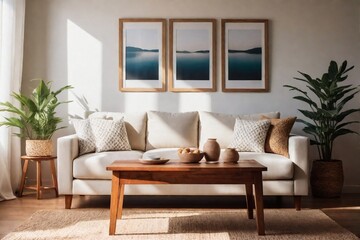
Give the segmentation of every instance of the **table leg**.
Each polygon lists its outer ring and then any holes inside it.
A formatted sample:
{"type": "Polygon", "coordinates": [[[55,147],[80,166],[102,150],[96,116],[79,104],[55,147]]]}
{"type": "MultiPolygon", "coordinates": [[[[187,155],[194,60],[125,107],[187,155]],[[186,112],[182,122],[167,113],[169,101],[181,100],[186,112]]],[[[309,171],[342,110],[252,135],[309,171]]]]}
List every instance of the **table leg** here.
{"type": "Polygon", "coordinates": [[[25,183],[25,180],[28,167],[29,160],[24,160],[24,163],[22,172],[22,176],[19,188],[18,196],[21,197],[22,195],[25,183]]]}
{"type": "Polygon", "coordinates": [[[37,199],[40,199],[41,195],[41,188],[42,184],[41,173],[41,161],[36,161],[37,171],[37,183],[36,187],[37,189],[37,199]]]}
{"type": "Polygon", "coordinates": [[[112,180],[111,200],[110,207],[110,220],[109,231],[109,235],[115,235],[116,227],[116,223],[118,211],[119,201],[119,189],[120,181],[119,176],[120,178],[120,173],[115,171],[113,171],[112,180]]]}
{"type": "Polygon", "coordinates": [[[262,173],[260,172],[256,173],[255,174],[254,179],[255,191],[256,219],[258,234],[259,235],[265,235],[264,215],[263,202],[263,194],[262,177],[262,173]]]}
{"type": "Polygon", "coordinates": [[[253,188],[252,184],[245,184],[246,188],[246,197],[247,211],[248,219],[253,219],[254,200],[253,197],[253,188]]]}
{"type": "Polygon", "coordinates": [[[120,182],[119,186],[120,190],[119,188],[119,201],[117,218],[120,219],[122,218],[123,203],[124,199],[124,194],[125,184],[121,184],[120,182]]]}
{"type": "Polygon", "coordinates": [[[55,165],[54,160],[50,160],[51,174],[52,176],[53,186],[55,189],[56,197],[60,196],[58,194],[58,186],[56,174],[55,165]]]}

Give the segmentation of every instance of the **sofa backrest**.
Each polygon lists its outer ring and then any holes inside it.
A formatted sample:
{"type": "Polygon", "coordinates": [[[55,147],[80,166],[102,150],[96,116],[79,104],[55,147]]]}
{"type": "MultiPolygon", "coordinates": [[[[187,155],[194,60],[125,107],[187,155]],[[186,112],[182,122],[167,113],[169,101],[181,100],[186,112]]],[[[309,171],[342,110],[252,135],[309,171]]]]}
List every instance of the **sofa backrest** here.
{"type": "Polygon", "coordinates": [[[199,111],[199,148],[202,149],[204,145],[208,138],[216,138],[221,148],[227,148],[232,140],[234,127],[237,118],[245,119],[250,120],[259,120],[263,116],[270,118],[280,118],[280,113],[278,112],[262,113],[246,115],[236,115],[217,113],[203,111],[199,111]]]}
{"type": "Polygon", "coordinates": [[[146,114],[148,115],[147,126],[147,137],[146,150],[149,150],[157,148],[169,148],[192,147],[198,147],[198,112],[191,112],[175,113],[154,111],[150,111],[146,114]]]}
{"type": "Polygon", "coordinates": [[[125,113],[115,112],[95,112],[91,114],[90,113],[89,118],[94,118],[113,119],[115,120],[124,117],[125,124],[128,137],[130,145],[133,150],[138,150],[145,151],[146,147],[146,139],[145,141],[146,135],[146,118],[147,120],[146,112],[125,113]]]}

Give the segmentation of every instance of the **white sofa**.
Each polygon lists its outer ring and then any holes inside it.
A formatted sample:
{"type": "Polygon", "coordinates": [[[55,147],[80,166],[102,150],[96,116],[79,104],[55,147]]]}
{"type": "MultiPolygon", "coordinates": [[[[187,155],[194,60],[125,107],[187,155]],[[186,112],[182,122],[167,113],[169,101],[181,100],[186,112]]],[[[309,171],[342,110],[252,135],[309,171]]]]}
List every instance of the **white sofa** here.
{"type": "MultiPolygon", "coordinates": [[[[79,150],[78,138],[76,134],[59,138],[57,144],[57,170],[59,193],[65,195],[65,208],[71,208],[72,195],[110,195],[111,189],[111,172],[106,170],[106,166],[110,164],[115,160],[136,160],[145,157],[149,154],[153,154],[172,159],[178,159],[177,152],[178,147],[197,147],[201,149],[208,138],[216,138],[222,149],[226,148],[230,143],[236,118],[251,119],[258,119],[263,115],[272,118],[279,118],[279,112],[248,115],[231,115],[208,112],[166,113],[149,111],[140,113],[121,113],[99,112],[91,114],[89,118],[97,118],[116,119],[124,117],[127,132],[132,151],[115,151],[92,153],[78,156],[79,150]]],[[[263,173],[263,180],[264,195],[285,196],[294,196],[296,210],[300,210],[302,196],[308,195],[308,183],[309,169],[308,152],[309,138],[302,136],[290,136],[288,144],[289,158],[277,154],[254,152],[239,152],[240,159],[255,159],[269,169],[263,173]]],[[[125,195],[241,195],[246,193],[243,185],[175,185],[155,185],[130,185],[125,188],[125,195]]]]}

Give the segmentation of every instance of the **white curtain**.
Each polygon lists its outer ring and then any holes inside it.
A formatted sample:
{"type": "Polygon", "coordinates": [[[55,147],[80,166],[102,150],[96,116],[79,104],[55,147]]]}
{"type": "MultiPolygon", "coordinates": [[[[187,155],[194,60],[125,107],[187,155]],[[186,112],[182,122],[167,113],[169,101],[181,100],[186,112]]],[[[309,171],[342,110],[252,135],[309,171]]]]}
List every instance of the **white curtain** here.
{"type": "MultiPolygon", "coordinates": [[[[25,0],[0,0],[0,102],[8,101],[14,103],[10,95],[13,91],[20,92],[22,74],[24,26],[25,8],[25,0]]],[[[20,144],[20,139],[12,135],[13,129],[10,128],[4,127],[0,127],[0,201],[15,198],[14,193],[18,186],[21,175],[21,166],[20,153],[21,149],[20,144]]],[[[4,116],[10,116],[0,111],[0,121],[2,121],[4,116]]]]}

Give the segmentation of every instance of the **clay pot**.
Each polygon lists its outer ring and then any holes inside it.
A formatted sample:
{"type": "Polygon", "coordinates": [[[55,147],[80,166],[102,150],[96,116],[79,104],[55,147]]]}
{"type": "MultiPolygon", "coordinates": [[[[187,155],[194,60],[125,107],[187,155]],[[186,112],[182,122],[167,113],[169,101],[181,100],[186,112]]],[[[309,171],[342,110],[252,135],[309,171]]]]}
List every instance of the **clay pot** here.
{"type": "Polygon", "coordinates": [[[203,147],[203,149],[206,161],[210,162],[217,161],[219,160],[220,152],[220,146],[216,140],[215,138],[209,138],[205,143],[203,147]]]}
{"type": "Polygon", "coordinates": [[[53,153],[53,145],[52,140],[26,140],[26,155],[29,156],[35,157],[40,156],[51,156],[53,153]]]}
{"type": "Polygon", "coordinates": [[[235,148],[226,148],[223,154],[222,153],[222,158],[223,162],[230,163],[236,163],[239,159],[239,155],[235,148]]]}

